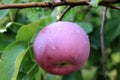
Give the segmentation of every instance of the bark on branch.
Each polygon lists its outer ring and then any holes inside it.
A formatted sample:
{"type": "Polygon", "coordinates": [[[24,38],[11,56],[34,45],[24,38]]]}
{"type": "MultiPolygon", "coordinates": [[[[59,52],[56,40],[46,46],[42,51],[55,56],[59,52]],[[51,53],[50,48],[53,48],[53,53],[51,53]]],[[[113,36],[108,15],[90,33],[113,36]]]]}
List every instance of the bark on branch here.
{"type": "MultiPolygon", "coordinates": [[[[0,9],[10,9],[21,8],[25,8],[38,7],[54,7],[66,5],[76,6],[81,5],[89,5],[89,1],[85,0],[82,0],[78,2],[64,2],[66,1],[58,2],[38,2],[24,3],[20,3],[6,4],[4,3],[0,5],[0,9]]],[[[120,0],[104,0],[98,5],[106,6],[108,6],[104,4],[111,4],[120,3],[120,0]]]]}

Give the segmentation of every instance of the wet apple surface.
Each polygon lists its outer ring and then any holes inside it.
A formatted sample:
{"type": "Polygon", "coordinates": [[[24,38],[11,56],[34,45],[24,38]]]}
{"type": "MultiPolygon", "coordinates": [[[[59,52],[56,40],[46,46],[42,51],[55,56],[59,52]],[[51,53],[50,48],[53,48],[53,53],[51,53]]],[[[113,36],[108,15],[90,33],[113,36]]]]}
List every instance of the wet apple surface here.
{"type": "Polygon", "coordinates": [[[47,72],[53,74],[60,75],[64,75],[71,74],[71,73],[76,71],[76,70],[80,69],[81,66],[85,63],[88,58],[90,50],[90,45],[88,37],[84,30],[79,26],[76,23],[64,21],[58,21],[60,22],[55,22],[45,27],[39,32],[34,41],[33,48],[35,59],[39,66],[40,66],[47,72]]]}

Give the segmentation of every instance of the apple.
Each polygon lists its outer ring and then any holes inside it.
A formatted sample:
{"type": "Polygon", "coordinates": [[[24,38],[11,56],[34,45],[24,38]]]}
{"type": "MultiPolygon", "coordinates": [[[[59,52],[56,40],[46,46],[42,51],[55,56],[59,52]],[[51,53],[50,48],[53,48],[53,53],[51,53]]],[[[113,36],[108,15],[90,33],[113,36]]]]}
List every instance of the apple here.
{"type": "Polygon", "coordinates": [[[61,0],[54,0],[54,2],[61,2],[61,0]]]}
{"type": "Polygon", "coordinates": [[[47,72],[52,74],[61,75],[67,75],[72,73],[79,69],[85,63],[88,58],[90,50],[90,45],[88,37],[84,30],[79,26],[76,23],[64,21],[57,21],[59,22],[55,22],[51,24],[50,24],[42,29],[37,35],[34,41],[33,46],[33,50],[35,59],[39,66],[40,66],[47,72]]]}

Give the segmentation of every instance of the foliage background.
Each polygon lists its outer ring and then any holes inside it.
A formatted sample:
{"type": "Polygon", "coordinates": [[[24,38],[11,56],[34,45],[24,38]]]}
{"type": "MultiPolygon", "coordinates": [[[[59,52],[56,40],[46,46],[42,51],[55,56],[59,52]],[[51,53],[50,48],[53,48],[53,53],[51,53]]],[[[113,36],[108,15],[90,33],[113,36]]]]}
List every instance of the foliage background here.
{"type": "MultiPolygon", "coordinates": [[[[100,29],[102,17],[102,11],[103,7],[99,6],[99,7],[90,8],[89,10],[86,10],[87,6],[78,6],[73,8],[64,16],[63,21],[71,21],[77,23],[79,26],[80,24],[89,36],[90,41],[91,45],[91,50],[89,58],[85,65],[78,71],[70,75],[66,76],[64,76],[52,75],[45,72],[35,63],[32,50],[32,45],[34,38],[38,31],[47,25],[51,23],[56,21],[56,20],[65,8],[65,6],[61,6],[63,7],[57,7],[53,9],[47,8],[38,8],[40,7],[35,8],[15,9],[0,10],[0,80],[52,80],[103,80],[103,75],[101,62],[102,56],[101,57],[100,36],[100,29]]],[[[105,42],[106,62],[106,71],[108,80],[120,80],[120,11],[116,10],[108,9],[107,14],[107,20],[105,26],[105,42]]],[[[0,3],[13,3],[24,2],[28,2],[39,1],[37,2],[44,1],[51,1],[49,0],[1,0],[0,3]]]]}

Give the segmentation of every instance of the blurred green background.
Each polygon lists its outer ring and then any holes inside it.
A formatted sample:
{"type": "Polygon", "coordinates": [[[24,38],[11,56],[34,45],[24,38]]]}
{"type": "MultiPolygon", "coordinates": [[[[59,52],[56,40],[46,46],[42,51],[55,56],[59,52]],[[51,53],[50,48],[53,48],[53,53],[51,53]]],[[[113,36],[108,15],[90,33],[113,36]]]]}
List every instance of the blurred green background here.
{"type": "MultiPolygon", "coordinates": [[[[49,74],[45,72],[36,64],[33,57],[32,48],[32,44],[35,36],[40,29],[53,22],[55,22],[65,8],[65,6],[60,6],[62,7],[48,8],[39,8],[41,7],[34,8],[16,9],[12,9],[0,10],[0,80],[103,80],[102,61],[101,49],[100,42],[100,29],[102,18],[102,13],[103,7],[99,6],[98,7],[90,8],[86,6],[79,6],[75,7],[68,11],[66,15],[64,16],[62,20],[65,21],[71,21],[77,23],[79,26],[80,24],[89,36],[91,46],[91,50],[90,55],[88,60],[82,68],[78,71],[70,75],[65,76],[61,76],[49,74]]],[[[108,80],[120,80],[120,11],[118,10],[108,9],[107,12],[107,19],[105,25],[105,34],[104,32],[105,38],[105,45],[106,65],[106,72],[108,80]]],[[[25,2],[23,3],[31,2],[36,1],[34,2],[51,1],[49,0],[0,0],[0,3],[20,3],[25,2]]]]}

